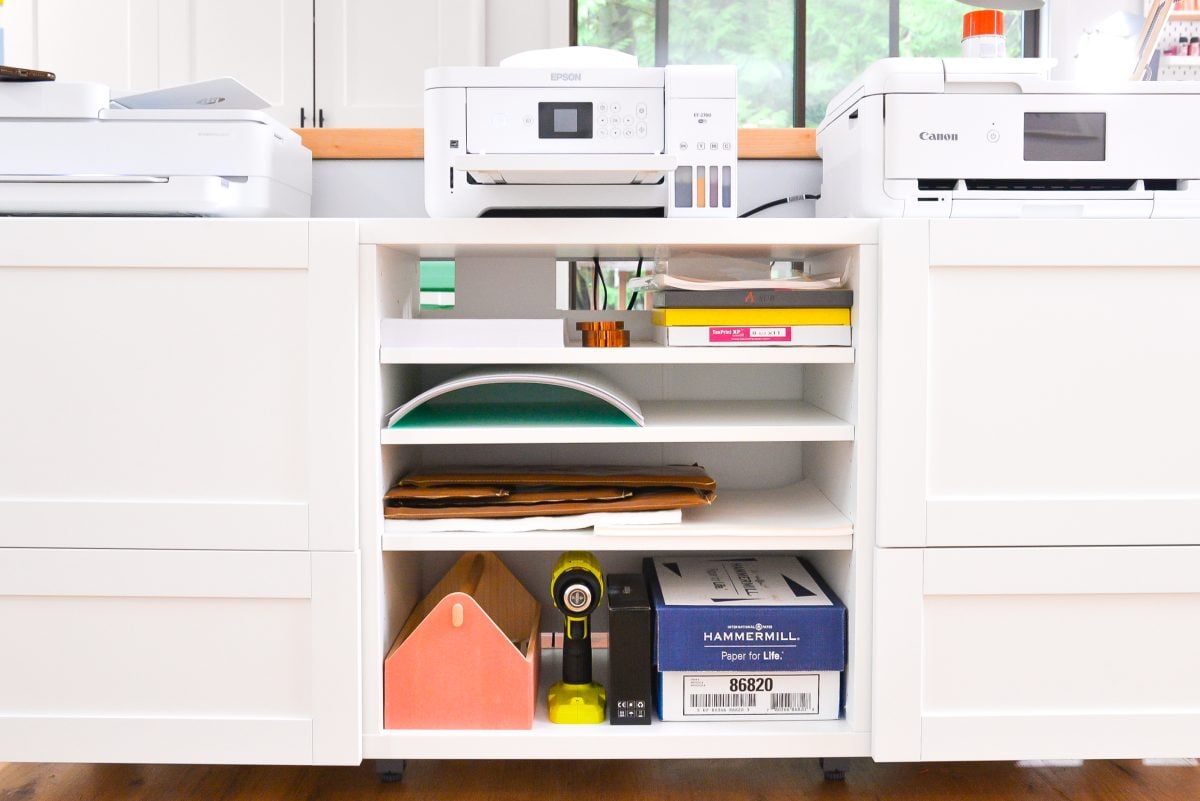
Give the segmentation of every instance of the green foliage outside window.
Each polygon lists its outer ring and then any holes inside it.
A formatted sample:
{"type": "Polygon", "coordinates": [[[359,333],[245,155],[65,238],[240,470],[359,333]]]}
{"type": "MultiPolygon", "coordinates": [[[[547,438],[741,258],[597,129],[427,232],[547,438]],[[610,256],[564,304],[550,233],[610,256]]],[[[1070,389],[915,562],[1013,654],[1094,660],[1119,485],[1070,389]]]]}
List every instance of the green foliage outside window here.
{"type": "MultiPolygon", "coordinates": [[[[668,3],[668,64],[731,63],[739,68],[739,123],[745,127],[783,127],[819,124],[829,101],[871,62],[889,55],[889,0],[662,0],[668,3]],[[806,48],[804,120],[794,120],[795,2],[805,2],[806,48]]],[[[578,44],[612,48],[634,54],[643,67],[655,64],[655,0],[578,0],[578,44]]],[[[959,55],[963,14],[972,9],[954,0],[900,0],[898,52],[902,56],[952,57],[959,55]]],[[[1005,21],[1010,56],[1022,55],[1021,13],[1008,12],[1005,21]]]]}
{"type": "Polygon", "coordinates": [[[655,0],[578,0],[578,44],[608,48],[635,55],[640,66],[653,66],[655,62],[655,0]]]}
{"type": "MultiPolygon", "coordinates": [[[[739,71],[739,123],[745,127],[788,127],[792,125],[795,82],[794,77],[794,36],[795,6],[793,0],[670,0],[668,7],[668,64],[735,64],[739,71]]],[[[655,0],[578,0],[578,44],[612,48],[636,55],[641,66],[655,65],[655,0]]]]}
{"type": "Polygon", "coordinates": [[[734,64],[738,70],[738,93],[739,123],[744,127],[788,127],[792,125],[795,90],[794,57],[795,4],[793,0],[672,0],[669,4],[668,45],[668,63],[689,64],[734,64]]]}

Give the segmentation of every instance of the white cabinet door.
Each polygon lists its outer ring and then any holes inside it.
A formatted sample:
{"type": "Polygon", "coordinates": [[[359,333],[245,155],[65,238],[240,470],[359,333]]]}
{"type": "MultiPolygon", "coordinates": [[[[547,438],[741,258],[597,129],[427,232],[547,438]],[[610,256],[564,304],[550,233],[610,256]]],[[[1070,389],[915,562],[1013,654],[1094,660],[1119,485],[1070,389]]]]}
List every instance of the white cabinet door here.
{"type": "Polygon", "coordinates": [[[433,2],[396,2],[392,0],[316,0],[316,97],[325,127],[420,127],[422,123],[424,69],[441,65],[467,66],[485,64],[485,0],[437,0],[433,2]]]}
{"type": "Polygon", "coordinates": [[[1200,644],[1193,632],[1200,614],[1200,547],[1175,546],[1142,548],[1000,548],[880,549],[876,551],[873,744],[872,755],[880,761],[1194,757],[1200,752],[1200,644]]]}
{"type": "Polygon", "coordinates": [[[55,72],[59,80],[100,82],[118,89],[150,89],[158,87],[159,42],[158,38],[159,0],[116,0],[110,3],[91,0],[9,0],[0,7],[0,24],[5,34],[5,63],[12,65],[38,68],[55,72]]]}
{"type": "Polygon", "coordinates": [[[288,126],[300,127],[303,108],[305,125],[313,125],[313,2],[308,0],[159,0],[160,30],[159,84],[166,86],[226,76],[235,77],[270,103],[269,113],[288,126]]]}
{"type": "Polygon", "coordinates": [[[1200,544],[1200,414],[1200,314],[1200,255],[1195,246],[1194,221],[952,220],[948,221],[884,221],[881,233],[878,544],[885,546],[1135,545],[1200,544]]]}
{"type": "Polygon", "coordinates": [[[357,545],[356,392],[357,229],[353,221],[0,219],[0,355],[4,389],[0,396],[0,547],[353,550],[357,545]]]}
{"type": "Polygon", "coordinates": [[[486,64],[495,66],[504,58],[523,51],[568,46],[570,27],[570,2],[566,0],[487,0],[486,11],[488,23],[486,27],[486,64]]]}
{"type": "Polygon", "coordinates": [[[361,758],[357,553],[267,553],[263,552],[0,549],[0,620],[4,620],[4,658],[0,660],[0,760],[62,762],[283,763],[357,764],[361,758]]]}

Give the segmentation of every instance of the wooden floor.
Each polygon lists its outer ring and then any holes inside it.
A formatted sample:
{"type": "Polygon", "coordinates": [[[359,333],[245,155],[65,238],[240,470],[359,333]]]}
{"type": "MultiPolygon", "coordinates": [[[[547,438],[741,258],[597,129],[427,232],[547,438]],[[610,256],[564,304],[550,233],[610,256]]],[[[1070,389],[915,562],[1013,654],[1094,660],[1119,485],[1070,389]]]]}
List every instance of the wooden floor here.
{"type": "Polygon", "coordinates": [[[853,760],[845,782],[824,782],[815,760],[735,760],[719,762],[709,761],[472,762],[412,761],[402,783],[380,784],[371,762],[359,767],[318,768],[190,766],[0,764],[0,801],[343,801],[366,799],[419,799],[430,801],[507,801],[526,799],[707,801],[820,799],[910,801],[971,801],[1019,798],[1023,801],[1193,801],[1200,796],[1200,768],[1186,765],[1147,766],[1135,761],[1095,761],[1079,767],[1022,767],[1009,763],[954,763],[915,765],[878,765],[866,760],[853,760]]]}

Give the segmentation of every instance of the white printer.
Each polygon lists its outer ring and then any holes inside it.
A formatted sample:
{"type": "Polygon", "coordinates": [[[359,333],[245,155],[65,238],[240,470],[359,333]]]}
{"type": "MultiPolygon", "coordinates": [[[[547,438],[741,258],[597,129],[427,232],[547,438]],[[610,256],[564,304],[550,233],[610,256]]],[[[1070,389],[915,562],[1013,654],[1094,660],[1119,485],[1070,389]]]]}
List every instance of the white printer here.
{"type": "Polygon", "coordinates": [[[309,217],[312,187],[311,152],[303,146],[297,134],[260,111],[224,107],[233,98],[255,97],[230,78],[113,100],[109,88],[100,84],[58,82],[0,83],[0,215],[125,215],[250,217],[255,216],[309,217]]]}
{"type": "Polygon", "coordinates": [[[433,68],[425,72],[425,205],[431,217],[522,216],[656,216],[714,218],[736,216],[737,180],[737,125],[736,70],[733,66],[670,66],[663,68],[638,68],[634,57],[595,48],[567,48],[519,54],[496,67],[433,68]]]}
{"type": "Polygon", "coordinates": [[[1053,60],[1017,59],[913,59],[885,59],[874,64],[832,101],[817,133],[817,149],[824,162],[818,217],[1200,217],[1200,152],[1194,147],[1194,131],[1200,130],[1200,82],[1114,82],[1098,85],[1052,81],[1047,76],[1053,60]]]}

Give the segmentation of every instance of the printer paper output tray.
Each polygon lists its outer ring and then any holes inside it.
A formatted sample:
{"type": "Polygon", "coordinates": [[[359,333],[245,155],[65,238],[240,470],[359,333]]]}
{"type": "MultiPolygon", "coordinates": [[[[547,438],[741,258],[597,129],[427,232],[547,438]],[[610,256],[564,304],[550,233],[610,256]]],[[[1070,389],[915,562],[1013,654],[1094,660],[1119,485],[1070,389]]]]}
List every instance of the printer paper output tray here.
{"type": "Polygon", "coordinates": [[[0,175],[0,215],[41,216],[196,216],[231,217],[276,216],[307,217],[309,212],[310,195],[283,183],[264,177],[184,176],[24,176],[0,175]]]}
{"type": "Polygon", "coordinates": [[[674,155],[658,154],[464,154],[455,157],[452,163],[455,170],[467,173],[471,179],[481,184],[578,185],[621,185],[657,183],[676,168],[678,160],[674,155]]]}

